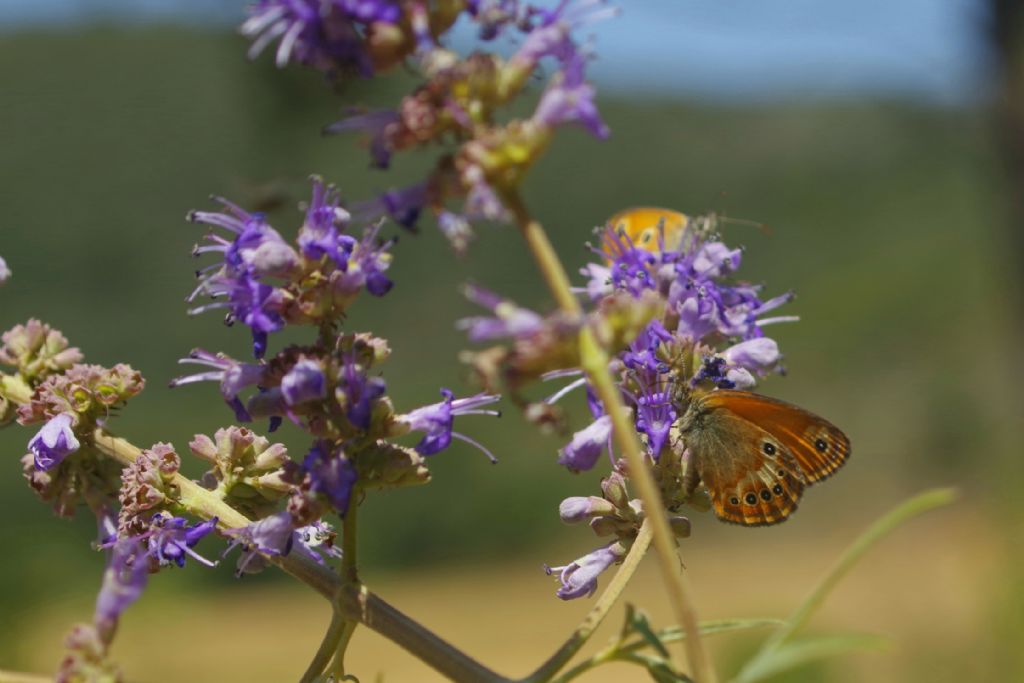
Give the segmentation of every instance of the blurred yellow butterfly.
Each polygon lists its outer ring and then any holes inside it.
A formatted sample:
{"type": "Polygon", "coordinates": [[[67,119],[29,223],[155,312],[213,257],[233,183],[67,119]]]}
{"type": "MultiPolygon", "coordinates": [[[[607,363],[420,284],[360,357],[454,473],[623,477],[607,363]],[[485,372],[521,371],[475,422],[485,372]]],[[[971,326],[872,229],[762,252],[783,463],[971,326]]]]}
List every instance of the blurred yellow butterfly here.
{"type": "MultiPolygon", "coordinates": [[[[691,220],[687,215],[668,209],[653,207],[634,207],[618,212],[606,221],[606,229],[628,238],[633,247],[652,252],[658,252],[662,250],[673,251],[680,247],[684,233],[691,220]]],[[[614,258],[613,247],[606,238],[604,248],[605,254],[614,258]]],[[[612,238],[611,243],[619,241],[612,238]]]]}

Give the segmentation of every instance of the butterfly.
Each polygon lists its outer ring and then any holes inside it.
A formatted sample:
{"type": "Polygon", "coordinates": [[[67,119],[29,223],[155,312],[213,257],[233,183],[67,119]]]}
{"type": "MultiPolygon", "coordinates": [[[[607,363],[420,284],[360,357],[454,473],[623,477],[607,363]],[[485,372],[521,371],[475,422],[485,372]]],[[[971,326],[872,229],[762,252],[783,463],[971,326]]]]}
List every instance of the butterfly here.
{"type": "Polygon", "coordinates": [[[684,493],[689,496],[701,482],[710,496],[715,514],[724,521],[747,526],[773,525],[784,521],[795,511],[805,488],[832,476],[850,457],[850,440],[842,431],[826,420],[795,405],[747,391],[719,389],[692,395],[677,428],[683,445],[689,450],[690,458],[683,482],[684,493]]]}
{"type": "MultiPolygon", "coordinates": [[[[620,211],[606,221],[606,229],[628,238],[633,247],[655,253],[661,251],[674,251],[680,247],[685,231],[691,220],[687,215],[673,210],[651,207],[638,207],[620,211]]],[[[613,247],[606,242],[605,253],[614,258],[613,247]]]]}

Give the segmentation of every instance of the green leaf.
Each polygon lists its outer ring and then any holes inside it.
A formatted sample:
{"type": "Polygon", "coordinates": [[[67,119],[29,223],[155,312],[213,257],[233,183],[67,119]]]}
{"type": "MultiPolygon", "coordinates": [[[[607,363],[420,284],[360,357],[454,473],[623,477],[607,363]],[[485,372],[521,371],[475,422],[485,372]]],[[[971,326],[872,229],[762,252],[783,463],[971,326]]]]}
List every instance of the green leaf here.
{"type": "Polygon", "coordinates": [[[886,648],[890,642],[887,638],[868,634],[851,634],[838,636],[806,638],[789,643],[772,650],[766,657],[759,658],[753,666],[746,667],[742,680],[748,683],[764,680],[811,662],[830,658],[858,651],[880,650],[886,648]]]}
{"type": "MultiPolygon", "coordinates": [[[[702,637],[716,634],[760,628],[785,626],[787,622],[783,620],[774,618],[733,618],[727,619],[703,621],[699,625],[699,632],[702,637]]],[[[658,632],[658,636],[663,643],[686,639],[685,631],[678,626],[670,626],[658,632]]]]}
{"type": "Polygon", "coordinates": [[[670,658],[669,653],[658,634],[653,630],[645,613],[639,610],[634,610],[627,615],[631,617],[630,626],[632,630],[641,636],[644,642],[652,647],[663,657],[667,659],[670,658]]]}
{"type": "Polygon", "coordinates": [[[669,662],[661,658],[637,653],[633,653],[621,657],[620,660],[631,662],[643,666],[657,683],[693,683],[690,678],[674,670],[669,662]]]}

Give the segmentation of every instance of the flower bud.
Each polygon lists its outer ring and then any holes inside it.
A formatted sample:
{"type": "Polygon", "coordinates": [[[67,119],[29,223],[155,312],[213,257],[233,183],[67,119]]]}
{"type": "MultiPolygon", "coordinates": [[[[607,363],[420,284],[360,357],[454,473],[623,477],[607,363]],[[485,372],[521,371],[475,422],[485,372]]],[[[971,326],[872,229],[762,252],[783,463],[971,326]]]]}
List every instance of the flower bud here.
{"type": "Polygon", "coordinates": [[[691,533],[691,526],[690,521],[688,518],[681,516],[671,516],[668,521],[673,532],[678,538],[688,538],[691,533]]]}
{"type": "Polygon", "coordinates": [[[601,488],[605,498],[616,508],[623,510],[627,509],[629,504],[629,499],[624,478],[619,472],[612,472],[609,476],[602,480],[601,484],[601,488]]]}
{"type": "Polygon", "coordinates": [[[614,514],[615,510],[614,506],[602,497],[591,496],[589,497],[572,497],[564,499],[559,507],[559,513],[563,522],[570,523],[577,523],[594,516],[614,514]]]}

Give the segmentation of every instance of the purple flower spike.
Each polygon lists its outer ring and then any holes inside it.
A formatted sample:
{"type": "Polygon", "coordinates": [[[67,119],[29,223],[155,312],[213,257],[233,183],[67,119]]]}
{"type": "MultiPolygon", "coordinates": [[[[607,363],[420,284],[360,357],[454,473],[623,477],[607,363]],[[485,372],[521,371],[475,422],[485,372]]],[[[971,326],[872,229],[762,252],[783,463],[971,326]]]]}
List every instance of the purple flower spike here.
{"type": "Polygon", "coordinates": [[[490,405],[500,400],[500,396],[483,393],[471,397],[453,400],[453,393],[447,389],[441,389],[444,401],[414,410],[399,419],[406,423],[412,431],[423,431],[425,435],[415,448],[421,455],[428,456],[438,453],[449,446],[453,437],[467,442],[475,446],[485,453],[492,462],[498,462],[492,453],[477,442],[453,430],[454,416],[459,415],[467,415],[476,414],[481,415],[500,416],[500,412],[493,410],[481,410],[481,406],[490,405]]]}
{"type": "Polygon", "coordinates": [[[587,427],[575,433],[570,443],[560,451],[558,463],[573,471],[583,471],[592,469],[596,463],[603,450],[608,447],[612,429],[611,417],[604,414],[587,427]]]}
{"type": "Polygon", "coordinates": [[[33,455],[36,470],[41,471],[49,470],[58,465],[69,455],[75,452],[80,448],[80,444],[72,429],[74,415],[70,413],[62,413],[50,419],[28,443],[28,448],[33,455]]]}
{"type": "Polygon", "coordinates": [[[323,399],[326,395],[326,380],[321,367],[317,362],[309,359],[303,359],[296,363],[281,380],[281,391],[285,401],[291,407],[305,402],[323,399]]]}
{"type": "Polygon", "coordinates": [[[561,567],[545,567],[546,574],[552,575],[557,573],[561,586],[555,594],[562,600],[568,600],[591,596],[596,590],[598,577],[607,569],[622,559],[625,551],[617,541],[607,546],[600,548],[569,564],[561,567]]]}

